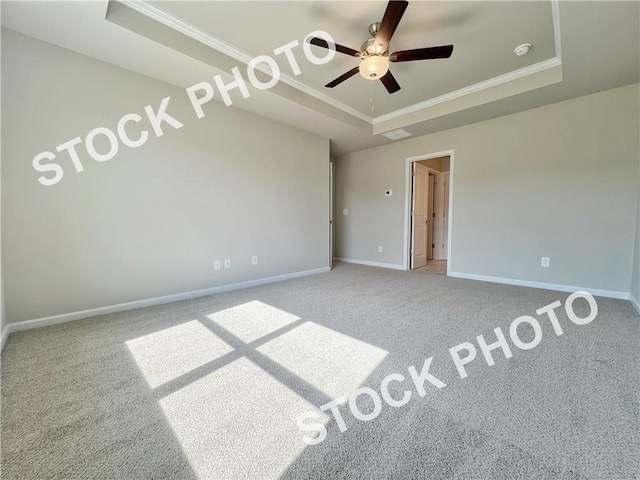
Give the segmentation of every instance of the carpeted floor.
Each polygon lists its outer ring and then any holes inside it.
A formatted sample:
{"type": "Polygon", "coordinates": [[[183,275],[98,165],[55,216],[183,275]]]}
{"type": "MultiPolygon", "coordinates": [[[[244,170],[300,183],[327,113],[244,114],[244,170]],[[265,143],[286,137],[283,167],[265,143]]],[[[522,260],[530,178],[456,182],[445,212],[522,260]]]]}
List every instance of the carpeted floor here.
{"type": "MultiPolygon", "coordinates": [[[[92,479],[287,478],[572,479],[632,479],[640,476],[639,367],[640,320],[627,301],[598,298],[598,318],[583,327],[570,322],[563,309],[556,310],[565,334],[557,337],[548,321],[541,317],[542,341],[527,352],[511,346],[511,359],[494,350],[495,365],[488,367],[475,339],[482,334],[489,344],[495,340],[494,328],[499,326],[508,337],[510,322],[569,295],[563,293],[450,278],[440,275],[339,264],[332,272],[260,287],[12,334],[1,356],[2,479],[92,479]],[[347,404],[338,407],[348,428],[343,433],[325,413],[321,417],[328,427],[326,440],[308,447],[295,422],[298,416],[365,385],[379,393],[383,377],[400,372],[407,380],[389,383],[391,395],[398,400],[405,390],[413,392],[408,404],[394,409],[383,401],[380,416],[367,422],[355,419],[347,404]],[[406,369],[413,364],[419,373],[427,357],[434,357],[429,372],[448,385],[439,390],[427,382],[425,397],[419,397],[406,369]],[[477,358],[467,366],[468,378],[460,379],[447,349],[463,342],[473,342],[478,350],[477,358]]],[[[362,412],[370,413],[374,405],[361,395],[357,404],[362,412]]],[[[586,314],[585,303],[575,302],[576,313],[586,314]]]]}

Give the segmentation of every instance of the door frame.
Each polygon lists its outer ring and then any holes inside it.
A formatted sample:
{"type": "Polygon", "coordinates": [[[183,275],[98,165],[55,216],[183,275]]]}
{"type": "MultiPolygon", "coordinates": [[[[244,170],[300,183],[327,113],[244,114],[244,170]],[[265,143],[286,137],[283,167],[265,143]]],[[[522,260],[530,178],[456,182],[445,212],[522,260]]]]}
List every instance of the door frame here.
{"type": "Polygon", "coordinates": [[[436,218],[434,223],[434,227],[436,231],[436,235],[434,239],[434,243],[435,245],[433,255],[435,260],[443,260],[445,248],[444,247],[444,225],[445,215],[444,206],[445,192],[444,183],[445,175],[449,172],[438,172],[436,175],[436,214],[436,218]]]}
{"type": "Polygon", "coordinates": [[[410,270],[410,261],[411,229],[412,225],[411,218],[411,211],[413,195],[412,188],[412,166],[414,162],[447,156],[450,158],[449,182],[448,234],[447,247],[448,252],[447,271],[447,275],[451,275],[451,269],[453,254],[452,246],[453,230],[453,205],[454,183],[454,167],[455,163],[454,156],[454,149],[448,150],[414,156],[406,158],[405,163],[405,206],[403,270],[410,270]]]}
{"type": "Polygon", "coordinates": [[[329,270],[333,270],[334,240],[334,181],[334,163],[332,159],[329,163],[329,261],[329,270]]]}

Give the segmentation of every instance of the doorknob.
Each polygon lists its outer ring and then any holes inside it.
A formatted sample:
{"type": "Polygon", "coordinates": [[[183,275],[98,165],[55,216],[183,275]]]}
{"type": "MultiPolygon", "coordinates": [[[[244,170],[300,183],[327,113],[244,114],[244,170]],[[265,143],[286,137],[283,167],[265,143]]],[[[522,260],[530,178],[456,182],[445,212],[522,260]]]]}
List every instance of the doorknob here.
{"type": "Polygon", "coordinates": [[[430,222],[427,218],[426,223],[427,224],[431,223],[430,222]]]}

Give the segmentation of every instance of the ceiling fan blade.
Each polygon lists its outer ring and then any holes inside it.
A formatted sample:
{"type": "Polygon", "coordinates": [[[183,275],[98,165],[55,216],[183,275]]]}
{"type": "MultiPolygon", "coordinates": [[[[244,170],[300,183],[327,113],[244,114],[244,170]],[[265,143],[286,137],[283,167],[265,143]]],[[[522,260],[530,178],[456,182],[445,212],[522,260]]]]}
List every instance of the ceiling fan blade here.
{"type": "Polygon", "coordinates": [[[381,81],[384,85],[387,90],[390,94],[394,93],[400,90],[401,88],[393,75],[388,71],[385,75],[380,78],[381,81]]]}
{"type": "Polygon", "coordinates": [[[332,88],[338,85],[351,77],[359,72],[359,66],[356,66],[351,70],[342,75],[331,82],[325,85],[325,87],[330,88],[332,88]]]}
{"type": "MultiPolygon", "coordinates": [[[[336,51],[350,56],[359,56],[360,52],[350,48],[335,43],[336,51]]],[[[325,40],[317,37],[313,37],[308,42],[312,44],[324,48],[329,48],[328,42],[325,40]]]]}
{"type": "Polygon", "coordinates": [[[389,62],[403,62],[420,60],[444,58],[448,58],[451,56],[453,49],[453,45],[432,47],[400,51],[391,53],[389,57],[389,62]]]}
{"type": "Polygon", "coordinates": [[[380,26],[376,36],[375,43],[377,45],[382,44],[382,52],[385,52],[388,48],[389,43],[408,5],[408,1],[395,1],[391,0],[388,4],[380,26]]]}

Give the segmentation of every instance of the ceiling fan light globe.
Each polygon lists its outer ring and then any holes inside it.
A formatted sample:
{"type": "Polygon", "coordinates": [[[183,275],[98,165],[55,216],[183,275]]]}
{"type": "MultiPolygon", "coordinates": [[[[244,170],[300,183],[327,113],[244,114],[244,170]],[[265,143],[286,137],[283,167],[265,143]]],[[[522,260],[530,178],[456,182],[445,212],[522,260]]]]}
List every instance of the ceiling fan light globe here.
{"type": "Polygon", "coordinates": [[[359,72],[364,79],[373,80],[378,79],[384,76],[388,72],[389,66],[388,58],[377,55],[372,55],[362,60],[359,68],[359,72]]]}

